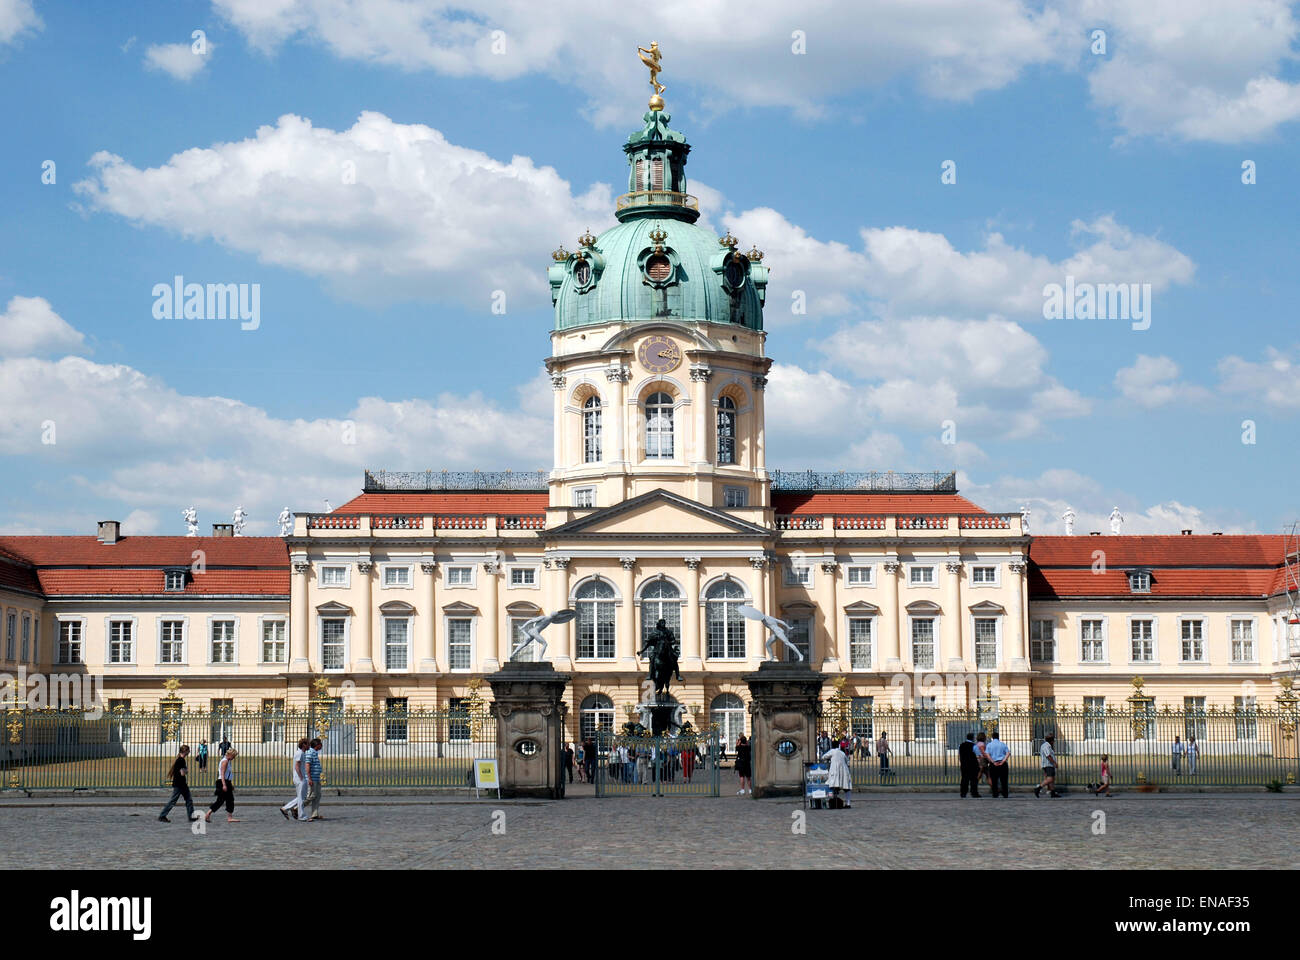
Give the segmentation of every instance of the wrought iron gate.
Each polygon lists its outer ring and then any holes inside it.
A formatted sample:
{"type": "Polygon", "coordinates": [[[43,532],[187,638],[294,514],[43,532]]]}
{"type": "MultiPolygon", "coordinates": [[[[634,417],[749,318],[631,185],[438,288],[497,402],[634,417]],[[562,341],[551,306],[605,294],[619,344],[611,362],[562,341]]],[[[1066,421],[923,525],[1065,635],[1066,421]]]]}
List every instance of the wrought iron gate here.
{"type": "Polygon", "coordinates": [[[719,761],[721,754],[719,737],[716,730],[691,736],[635,736],[600,730],[597,737],[596,796],[685,796],[718,797],[720,790],[719,761]]]}

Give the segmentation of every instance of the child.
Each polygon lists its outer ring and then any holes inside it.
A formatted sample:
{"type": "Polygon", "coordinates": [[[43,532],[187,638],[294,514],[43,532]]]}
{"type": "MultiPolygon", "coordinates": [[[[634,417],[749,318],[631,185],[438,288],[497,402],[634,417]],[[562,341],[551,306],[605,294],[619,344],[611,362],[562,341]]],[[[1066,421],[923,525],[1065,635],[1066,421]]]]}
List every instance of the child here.
{"type": "Polygon", "coordinates": [[[1111,797],[1110,786],[1110,773],[1107,753],[1100,756],[1100,781],[1094,790],[1094,795],[1099,795],[1104,788],[1107,797],[1111,797]]]}

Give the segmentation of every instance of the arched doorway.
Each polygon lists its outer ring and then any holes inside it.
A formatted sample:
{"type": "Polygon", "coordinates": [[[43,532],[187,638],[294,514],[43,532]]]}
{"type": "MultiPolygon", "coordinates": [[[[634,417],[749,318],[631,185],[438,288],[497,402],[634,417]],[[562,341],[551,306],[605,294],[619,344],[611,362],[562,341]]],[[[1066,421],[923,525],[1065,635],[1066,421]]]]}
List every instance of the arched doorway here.
{"type": "Polygon", "coordinates": [[[614,705],[612,699],[604,694],[594,693],[588,695],[581,703],[579,712],[580,724],[579,732],[581,740],[595,737],[598,730],[612,734],[614,727],[614,705]]]}
{"type": "Polygon", "coordinates": [[[714,698],[710,707],[710,721],[718,725],[720,743],[728,750],[733,750],[738,737],[746,732],[746,710],[744,702],[739,696],[733,693],[723,693],[714,698]]]}

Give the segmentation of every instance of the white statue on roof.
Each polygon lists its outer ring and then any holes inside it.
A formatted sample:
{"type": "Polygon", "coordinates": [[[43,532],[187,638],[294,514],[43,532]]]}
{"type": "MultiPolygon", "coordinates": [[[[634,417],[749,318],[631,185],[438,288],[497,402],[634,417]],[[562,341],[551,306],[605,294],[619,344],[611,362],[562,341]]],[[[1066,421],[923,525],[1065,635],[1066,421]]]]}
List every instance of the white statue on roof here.
{"type": "Polygon", "coordinates": [[[199,534],[198,530],[197,511],[195,507],[191,506],[183,510],[183,517],[187,525],[187,537],[197,537],[199,534]]]}
{"type": "Polygon", "coordinates": [[[1111,531],[1112,535],[1119,535],[1125,518],[1124,518],[1117,505],[1112,511],[1109,518],[1111,531]]]}
{"type": "Polygon", "coordinates": [[[240,504],[235,510],[232,516],[233,530],[234,536],[242,536],[246,519],[248,515],[240,504]]]}
{"type": "Polygon", "coordinates": [[[1029,518],[1031,514],[1030,508],[1026,503],[1020,507],[1020,514],[1022,522],[1022,533],[1028,533],[1030,528],[1029,525],[1029,518]]]}
{"type": "Polygon", "coordinates": [[[279,534],[282,538],[291,535],[293,518],[291,512],[287,506],[282,509],[277,519],[279,526],[279,534]]]}
{"type": "Polygon", "coordinates": [[[1061,516],[1065,529],[1065,535],[1069,536],[1073,536],[1073,528],[1076,517],[1075,513],[1071,507],[1067,505],[1065,511],[1061,516]]]}

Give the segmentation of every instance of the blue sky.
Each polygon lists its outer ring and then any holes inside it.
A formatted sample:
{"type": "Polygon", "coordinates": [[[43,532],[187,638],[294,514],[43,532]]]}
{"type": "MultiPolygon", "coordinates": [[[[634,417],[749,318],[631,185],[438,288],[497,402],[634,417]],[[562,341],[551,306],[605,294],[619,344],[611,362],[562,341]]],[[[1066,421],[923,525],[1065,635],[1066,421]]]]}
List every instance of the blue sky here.
{"type": "Polygon", "coordinates": [[[779,3],[687,3],[653,39],[633,11],[592,14],[589,6],[486,2],[470,14],[430,0],[271,3],[240,0],[62,4],[0,0],[0,98],[8,124],[0,186],[0,530],[89,533],[96,518],[125,518],[128,533],[183,532],[180,509],[194,502],[205,525],[244,505],[254,532],[271,532],[280,506],[309,511],[356,493],[362,468],[534,468],[548,465],[550,389],[540,376],[552,314],[543,277],[551,248],[612,224],[612,198],[624,190],[623,138],[639,124],[648,88],[635,46],[661,42],[669,113],[693,146],[687,173],[710,225],[766,250],[769,267],[769,462],[787,468],[960,469],[964,493],[993,510],[1029,505],[1035,532],[1057,532],[1067,503],[1091,530],[1118,504],[1131,531],[1275,530],[1300,514],[1293,489],[1300,369],[1296,327],[1296,12],[1284,3],[1021,3],[993,0],[975,15],[959,2],[839,4],[792,12],[779,3]],[[1042,288],[1071,274],[1077,281],[1152,284],[1152,326],[1136,332],[1126,320],[1044,320],[1042,288]],[[256,331],[227,320],[155,319],[152,289],[179,274],[193,282],[259,284],[262,314],[256,331]],[[791,314],[793,292],[807,296],[808,314],[791,314]],[[1242,162],[1254,162],[1257,183],[1242,184],[1242,162]],[[495,290],[506,293],[505,315],[490,311],[495,290]],[[204,30],[205,54],[192,52],[192,31],[204,30]],[[947,160],[956,163],[956,184],[940,182],[947,160]],[[1243,420],[1255,422],[1255,443],[1242,443],[1243,420]]]}

